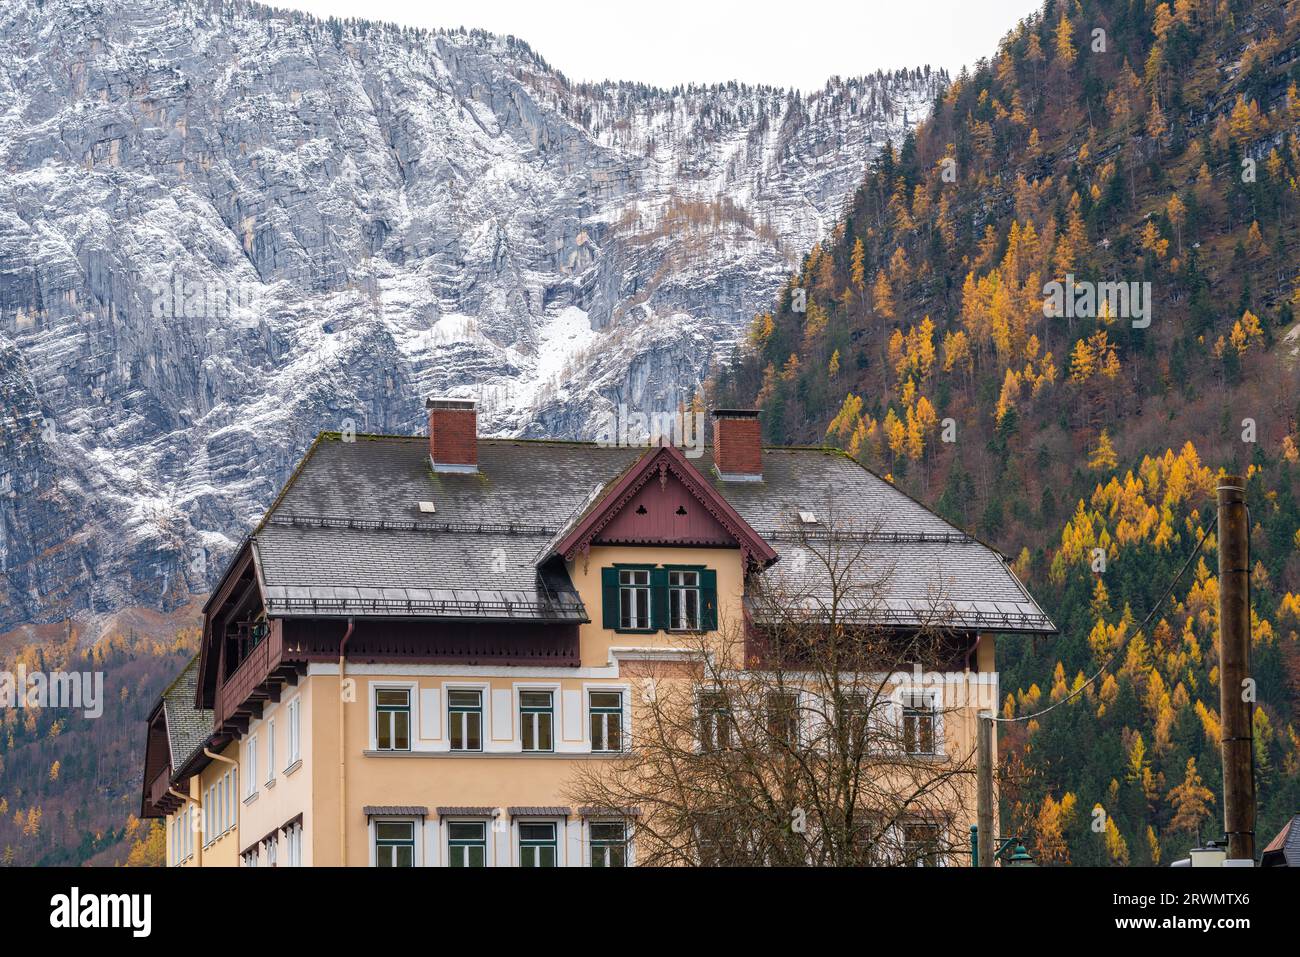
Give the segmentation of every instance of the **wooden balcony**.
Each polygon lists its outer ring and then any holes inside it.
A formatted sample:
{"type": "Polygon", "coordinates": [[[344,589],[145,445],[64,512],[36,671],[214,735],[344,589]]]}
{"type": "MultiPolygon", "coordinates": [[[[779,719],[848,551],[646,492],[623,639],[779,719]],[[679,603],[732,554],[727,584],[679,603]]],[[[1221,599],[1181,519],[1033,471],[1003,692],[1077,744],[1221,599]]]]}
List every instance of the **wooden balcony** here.
{"type": "Polygon", "coordinates": [[[249,718],[260,716],[264,702],[278,700],[280,688],[295,670],[293,665],[285,665],[283,659],[283,629],[280,620],[272,620],[267,636],[253,648],[230,676],[217,687],[215,705],[215,724],[219,731],[241,733],[246,729],[249,718]]]}
{"type": "Polygon", "coordinates": [[[182,802],[168,791],[173,768],[165,766],[151,781],[149,789],[149,803],[163,813],[172,813],[182,802]]]}

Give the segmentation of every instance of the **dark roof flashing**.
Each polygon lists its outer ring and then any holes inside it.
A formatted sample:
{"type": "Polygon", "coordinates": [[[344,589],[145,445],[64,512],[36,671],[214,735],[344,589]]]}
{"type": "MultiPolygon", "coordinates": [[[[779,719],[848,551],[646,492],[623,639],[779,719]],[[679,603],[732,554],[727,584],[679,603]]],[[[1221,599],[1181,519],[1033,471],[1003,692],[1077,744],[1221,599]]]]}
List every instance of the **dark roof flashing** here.
{"type": "Polygon", "coordinates": [[[476,464],[438,462],[430,455],[428,459],[430,466],[434,472],[441,474],[478,474],[480,470],[476,464]]]}
{"type": "Polygon", "coordinates": [[[435,398],[431,397],[426,400],[425,406],[426,410],[435,411],[476,411],[476,400],[471,400],[444,398],[435,398]]]}

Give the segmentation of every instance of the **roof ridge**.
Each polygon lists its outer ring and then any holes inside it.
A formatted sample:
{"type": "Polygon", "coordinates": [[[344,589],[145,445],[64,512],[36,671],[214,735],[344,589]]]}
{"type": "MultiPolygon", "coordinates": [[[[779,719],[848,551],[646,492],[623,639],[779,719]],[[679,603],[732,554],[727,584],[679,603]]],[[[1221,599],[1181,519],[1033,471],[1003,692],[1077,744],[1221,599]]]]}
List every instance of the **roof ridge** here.
{"type": "MultiPolygon", "coordinates": [[[[516,443],[535,445],[574,446],[585,448],[624,451],[632,450],[651,451],[659,446],[652,443],[641,445],[611,445],[594,440],[511,436],[479,435],[476,442],[497,444],[516,443]]],[[[846,455],[843,451],[833,446],[792,444],[788,445],[762,444],[762,451],[789,452],[813,452],[846,455]]],[[[399,440],[413,443],[427,441],[427,436],[418,434],[412,435],[392,433],[359,433],[352,434],[352,440],[399,440]]],[[[327,430],[319,432],[313,444],[320,441],[342,441],[343,432],[327,430]]],[[[712,443],[706,443],[701,447],[711,449],[716,446],[712,443]]]]}
{"type": "Polygon", "coordinates": [[[197,668],[199,659],[199,655],[195,654],[185,666],[181,670],[173,680],[159,695],[159,700],[163,701],[178,688],[177,687],[190,671],[197,668]]]}
{"type": "MultiPolygon", "coordinates": [[[[326,436],[327,432],[320,432],[303,455],[273,501],[266,509],[261,519],[249,535],[249,539],[255,538],[264,528],[289,492],[293,488],[308,462],[313,456],[319,446],[326,436]]],[[[340,437],[342,433],[329,433],[340,437]]]]}

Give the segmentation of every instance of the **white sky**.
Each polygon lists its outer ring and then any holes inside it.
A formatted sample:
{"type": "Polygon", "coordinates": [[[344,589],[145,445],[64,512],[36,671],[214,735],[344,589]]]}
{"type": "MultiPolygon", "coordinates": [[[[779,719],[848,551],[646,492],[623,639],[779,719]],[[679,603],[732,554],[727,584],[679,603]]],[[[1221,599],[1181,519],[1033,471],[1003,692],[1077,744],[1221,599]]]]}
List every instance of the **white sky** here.
{"type": "Polygon", "coordinates": [[[321,16],[358,17],[424,27],[475,27],[520,38],[572,80],[629,80],[661,86],[734,80],[816,90],[832,75],[846,76],[905,66],[946,66],[952,73],[996,51],[997,43],[1018,20],[1041,7],[1042,0],[857,0],[853,2],[748,0],[623,0],[563,4],[545,0],[266,0],[274,6],[296,8],[321,16]]]}

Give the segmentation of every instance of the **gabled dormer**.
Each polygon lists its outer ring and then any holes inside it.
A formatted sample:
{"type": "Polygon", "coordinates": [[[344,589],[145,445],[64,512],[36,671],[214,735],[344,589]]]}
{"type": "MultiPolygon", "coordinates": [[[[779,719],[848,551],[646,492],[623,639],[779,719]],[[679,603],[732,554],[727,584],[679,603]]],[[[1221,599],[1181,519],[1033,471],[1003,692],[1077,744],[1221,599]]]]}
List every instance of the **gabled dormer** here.
{"type": "MultiPolygon", "coordinates": [[[[544,560],[559,557],[579,567],[579,580],[585,579],[593,554],[599,563],[599,614],[592,617],[605,629],[621,633],[653,633],[663,631],[714,631],[719,620],[718,569],[703,557],[718,555],[718,550],[740,552],[735,561],[727,561],[736,580],[777,560],[775,552],[688,460],[680,450],[668,444],[647,452],[593,496],[544,556],[544,560]]],[[[590,608],[598,597],[594,594],[584,597],[590,608]]],[[[596,570],[591,568],[593,593],[596,570]]]]}
{"type": "Polygon", "coordinates": [[[557,554],[572,562],[596,545],[739,548],[747,566],[762,568],[777,560],[777,554],[765,540],[749,525],[675,446],[663,445],[646,453],[602,490],[550,550],[548,556],[557,554]]]}

